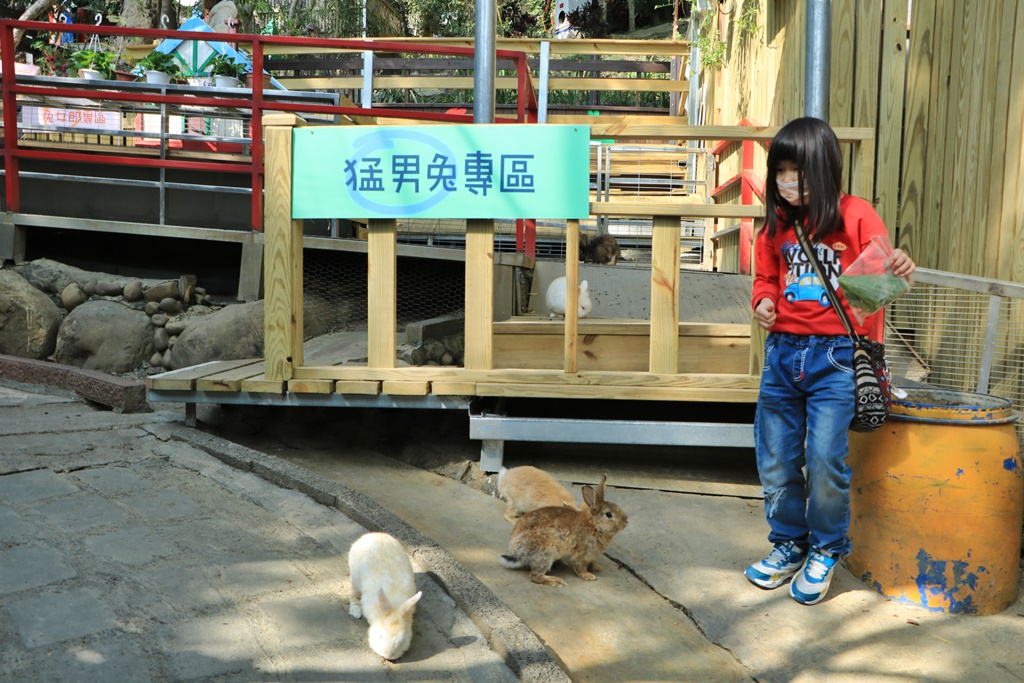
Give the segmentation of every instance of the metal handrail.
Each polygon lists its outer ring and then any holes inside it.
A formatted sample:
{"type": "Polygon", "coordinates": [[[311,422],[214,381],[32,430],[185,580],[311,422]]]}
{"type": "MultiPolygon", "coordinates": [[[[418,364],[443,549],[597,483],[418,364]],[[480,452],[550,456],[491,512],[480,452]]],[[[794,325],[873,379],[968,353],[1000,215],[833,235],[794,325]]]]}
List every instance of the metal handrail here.
{"type": "MultiPolygon", "coordinates": [[[[4,76],[0,83],[0,99],[3,105],[5,179],[7,210],[17,213],[20,208],[19,163],[21,159],[86,162],[165,169],[202,170],[250,174],[251,180],[251,226],[254,231],[262,231],[263,160],[262,117],[267,111],[356,117],[375,116],[452,123],[472,123],[473,117],[467,114],[440,114],[436,113],[283,101],[259,87],[244,91],[248,96],[242,100],[225,96],[227,91],[198,88],[190,90],[190,86],[144,86],[135,83],[93,82],[82,79],[34,79],[16,74],[15,65],[14,34],[16,30],[45,33],[64,32],[93,35],[228,42],[221,33],[68,24],[0,19],[0,63],[4,76]],[[193,160],[138,158],[89,154],[73,151],[49,151],[23,148],[18,142],[18,110],[18,96],[82,98],[84,92],[92,99],[117,102],[145,103],[162,107],[181,105],[238,109],[241,101],[252,114],[250,162],[238,164],[193,160]]],[[[265,71],[264,47],[269,45],[302,48],[352,49],[367,52],[381,51],[472,56],[474,48],[424,46],[365,39],[345,39],[231,34],[230,42],[250,45],[253,72],[259,74],[265,71]]],[[[517,69],[520,96],[515,122],[536,122],[537,103],[525,52],[497,49],[496,57],[513,61],[517,69]]],[[[511,121],[502,118],[497,123],[511,121]]]]}

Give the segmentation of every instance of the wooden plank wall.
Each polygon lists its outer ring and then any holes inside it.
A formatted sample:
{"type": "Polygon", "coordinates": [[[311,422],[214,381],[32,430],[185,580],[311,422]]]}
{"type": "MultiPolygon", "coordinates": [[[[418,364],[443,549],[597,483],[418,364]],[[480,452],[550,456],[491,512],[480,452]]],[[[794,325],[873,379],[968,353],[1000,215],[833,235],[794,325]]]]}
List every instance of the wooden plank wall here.
{"type": "Polygon", "coordinates": [[[1024,255],[1019,246],[1024,235],[1024,205],[1020,192],[1024,154],[1024,11],[1022,0],[996,0],[986,3],[947,3],[936,1],[914,3],[907,89],[907,132],[904,148],[902,194],[904,199],[899,219],[900,244],[918,255],[922,266],[1015,282],[1024,282],[1024,255]]]}
{"type": "MultiPolygon", "coordinates": [[[[906,90],[906,128],[902,154],[901,200],[897,230],[898,244],[916,257],[919,264],[936,269],[1014,282],[1024,282],[1024,255],[1020,247],[1024,229],[1024,202],[1020,191],[1024,169],[1024,0],[957,3],[915,0],[913,7],[906,90]]],[[[947,311],[936,307],[928,315],[931,329],[919,338],[927,340],[923,350],[931,354],[934,344],[945,345],[947,353],[958,354],[965,377],[980,365],[979,351],[963,340],[982,338],[986,330],[984,313],[965,314],[975,302],[965,294],[946,304],[947,311]]],[[[1014,305],[1001,348],[1021,348],[1021,308],[1014,305]]],[[[958,375],[947,378],[950,387],[963,380],[958,375]]],[[[898,312],[894,321],[903,324],[898,312]]]]}
{"type": "MultiPolygon", "coordinates": [[[[873,186],[858,193],[873,200],[893,239],[924,267],[1015,282],[1024,282],[1024,183],[1024,0],[950,3],[937,0],[877,0],[873,2],[835,0],[832,4],[830,123],[835,127],[875,127],[873,186]]],[[[799,0],[738,0],[719,24],[729,45],[727,65],[716,74],[703,74],[708,85],[706,120],[709,125],[732,125],[745,117],[767,126],[778,126],[803,113],[806,18],[806,3],[799,0]],[[758,4],[758,32],[753,36],[740,36],[734,21],[750,3],[758,4]]],[[[848,179],[861,174],[856,157],[844,149],[848,179]]]]}
{"type": "MultiPolygon", "coordinates": [[[[736,3],[725,22],[726,28],[723,34],[730,44],[727,65],[712,83],[709,100],[709,123],[738,123],[743,117],[767,126],[779,126],[804,114],[806,3],[800,0],[745,0],[736,3]],[[754,35],[741,35],[733,21],[751,3],[759,4],[758,29],[754,35]]],[[[862,30],[864,26],[879,26],[883,12],[881,3],[859,3],[854,0],[837,0],[832,5],[832,24],[830,122],[834,127],[878,127],[879,53],[882,37],[879,32],[862,30]]],[[[850,190],[854,184],[851,179],[868,170],[859,168],[858,154],[844,146],[844,174],[850,190]]],[[[887,135],[899,134],[900,109],[888,113],[893,124],[884,129],[887,135]]],[[[766,152],[758,147],[755,170],[763,173],[766,152]]],[[[888,87],[899,87],[894,66],[887,79],[888,87]]],[[[873,199],[875,185],[872,180],[872,189],[866,193],[857,182],[858,191],[873,199]]],[[[872,156],[879,157],[882,143],[877,142],[872,156]]],[[[888,0],[902,5],[905,13],[906,0],[888,0]]],[[[891,142],[885,142],[886,153],[892,149],[891,142]]],[[[895,225],[895,214],[887,224],[895,225]]]]}

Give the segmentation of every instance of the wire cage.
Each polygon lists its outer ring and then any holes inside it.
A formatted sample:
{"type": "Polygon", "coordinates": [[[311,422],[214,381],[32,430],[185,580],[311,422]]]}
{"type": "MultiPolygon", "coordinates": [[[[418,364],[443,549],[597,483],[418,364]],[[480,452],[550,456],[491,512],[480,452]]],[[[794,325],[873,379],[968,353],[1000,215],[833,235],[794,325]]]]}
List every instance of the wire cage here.
{"type": "MultiPolygon", "coordinates": [[[[1024,408],[1024,286],[980,278],[918,269],[912,290],[888,307],[886,317],[886,355],[896,383],[921,383],[938,388],[995,395],[1010,400],[1017,414],[1024,408]]],[[[1024,425],[1019,419],[1016,426],[1019,440],[1024,445],[1024,425]]]]}
{"type": "MultiPolygon", "coordinates": [[[[303,256],[303,284],[304,314],[318,334],[346,331],[365,328],[367,321],[367,294],[368,280],[367,259],[365,253],[306,249],[303,256]]],[[[397,268],[397,324],[400,330],[411,322],[460,313],[464,308],[465,270],[462,262],[399,257],[397,268]]]]}

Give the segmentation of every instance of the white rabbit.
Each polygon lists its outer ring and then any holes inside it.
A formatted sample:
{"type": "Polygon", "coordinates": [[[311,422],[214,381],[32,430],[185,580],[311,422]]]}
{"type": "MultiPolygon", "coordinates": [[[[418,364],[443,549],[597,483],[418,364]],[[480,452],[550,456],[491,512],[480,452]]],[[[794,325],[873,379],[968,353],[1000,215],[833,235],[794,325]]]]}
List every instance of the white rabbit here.
{"type": "MultiPolygon", "coordinates": [[[[566,305],[566,278],[562,276],[553,280],[548,287],[546,294],[546,304],[552,318],[565,315],[566,305]]],[[[585,318],[592,311],[592,302],[589,295],[588,281],[584,280],[579,283],[577,318],[585,318]]]]}
{"type": "Polygon", "coordinates": [[[416,592],[413,569],[408,555],[396,539],[384,533],[367,533],[353,543],[348,556],[351,580],[350,615],[357,619],[364,615],[369,623],[368,639],[372,650],[385,659],[396,660],[408,651],[412,636],[412,620],[416,605],[422,596],[422,591],[416,592]]]}

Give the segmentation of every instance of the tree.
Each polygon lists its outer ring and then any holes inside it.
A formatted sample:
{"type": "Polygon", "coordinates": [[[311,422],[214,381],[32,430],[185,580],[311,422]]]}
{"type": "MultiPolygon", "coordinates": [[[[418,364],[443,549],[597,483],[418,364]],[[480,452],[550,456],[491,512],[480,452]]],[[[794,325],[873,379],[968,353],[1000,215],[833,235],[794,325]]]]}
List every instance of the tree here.
{"type": "MultiPolygon", "coordinates": [[[[51,0],[34,0],[19,17],[19,20],[28,21],[35,20],[44,15],[49,8],[51,0]]],[[[18,29],[14,31],[14,48],[16,51],[24,35],[24,30],[18,29]]]]}

